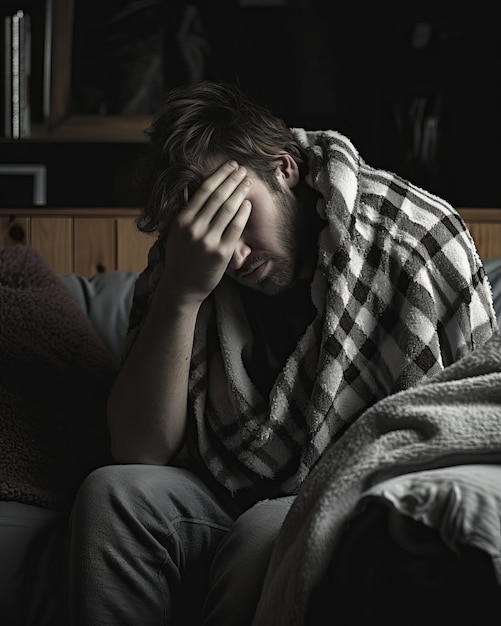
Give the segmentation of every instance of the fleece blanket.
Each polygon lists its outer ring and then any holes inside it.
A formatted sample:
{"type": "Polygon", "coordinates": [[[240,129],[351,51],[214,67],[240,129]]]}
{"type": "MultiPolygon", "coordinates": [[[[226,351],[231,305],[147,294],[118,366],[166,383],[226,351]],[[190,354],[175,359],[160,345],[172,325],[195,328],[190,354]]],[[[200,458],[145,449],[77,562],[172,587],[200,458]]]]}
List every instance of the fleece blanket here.
{"type": "MultiPolygon", "coordinates": [[[[496,477],[481,468],[486,464],[497,470],[501,460],[501,335],[498,330],[488,342],[446,369],[413,387],[383,399],[363,413],[344,435],[331,446],[303,484],[286,518],[273,553],[263,587],[263,592],[253,624],[257,626],[298,626],[304,624],[305,613],[310,593],[320,580],[335,552],[347,523],[367,493],[380,494],[389,491],[388,499],[395,501],[398,510],[439,529],[446,515],[456,518],[443,539],[451,546],[457,533],[462,534],[459,541],[469,542],[493,554],[498,578],[501,585],[501,528],[501,472],[497,471],[496,477]],[[476,494],[463,499],[452,488],[444,501],[439,492],[452,478],[457,484],[474,486],[476,494]],[[437,505],[435,510],[428,510],[422,520],[418,510],[431,493],[437,505]],[[480,496],[487,508],[480,515],[477,501],[480,496]],[[462,469],[453,476],[453,470],[459,463],[462,469]],[[448,468],[436,475],[437,468],[448,468]],[[475,508],[468,512],[469,504],[475,508]]],[[[334,612],[336,603],[334,587],[331,591],[334,612]]]]}
{"type": "MultiPolygon", "coordinates": [[[[486,341],[496,327],[490,287],[472,239],[459,215],[448,203],[390,173],[369,167],[348,139],[335,131],[292,130],[308,155],[307,183],[320,194],[316,209],[326,222],[318,241],[318,264],[310,292],[316,313],[287,360],[268,396],[259,391],[249,356],[259,348],[239,287],[225,277],[200,309],[196,330],[190,378],[190,400],[197,426],[198,449],[212,476],[231,493],[248,492],[264,483],[277,485],[281,494],[294,494],[325,450],[367,407],[384,397],[417,383],[425,375],[433,374],[486,341]]],[[[159,238],[150,252],[148,266],[137,281],[129,337],[131,343],[145,317],[146,305],[162,271],[165,243],[159,238]]]]}
{"type": "Polygon", "coordinates": [[[106,403],[108,391],[116,371],[116,365],[72,295],[35,249],[20,245],[0,251],[0,499],[52,508],[64,508],[70,505],[74,493],[83,477],[96,466],[111,461],[106,420],[106,403]]]}

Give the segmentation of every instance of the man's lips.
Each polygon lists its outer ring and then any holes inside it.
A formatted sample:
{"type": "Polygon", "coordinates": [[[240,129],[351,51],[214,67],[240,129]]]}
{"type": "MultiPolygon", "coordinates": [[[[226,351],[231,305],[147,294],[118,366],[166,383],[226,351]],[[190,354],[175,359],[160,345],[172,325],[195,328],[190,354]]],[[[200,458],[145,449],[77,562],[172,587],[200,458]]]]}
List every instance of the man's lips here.
{"type": "Polygon", "coordinates": [[[257,283],[261,281],[265,278],[269,271],[271,264],[270,259],[260,262],[249,269],[239,274],[238,278],[245,282],[253,283],[257,283]]]}

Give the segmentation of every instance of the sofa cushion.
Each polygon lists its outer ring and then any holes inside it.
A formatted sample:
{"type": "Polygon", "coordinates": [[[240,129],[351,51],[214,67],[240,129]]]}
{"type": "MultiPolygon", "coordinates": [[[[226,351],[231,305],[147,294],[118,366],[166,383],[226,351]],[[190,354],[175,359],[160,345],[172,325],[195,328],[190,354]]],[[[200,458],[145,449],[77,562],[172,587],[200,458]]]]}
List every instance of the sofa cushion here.
{"type": "Polygon", "coordinates": [[[127,330],[135,282],[139,272],[129,271],[109,271],[94,275],[91,279],[77,274],[60,275],[61,279],[76,299],[79,305],[88,317],[97,333],[116,361],[120,361],[125,337],[127,330]]]}
{"type": "Polygon", "coordinates": [[[10,501],[0,501],[0,623],[5,626],[50,625],[64,624],[57,619],[60,612],[60,597],[59,592],[64,564],[64,516],[56,511],[46,508],[10,501]]]}
{"type": "Polygon", "coordinates": [[[2,434],[0,441],[0,499],[48,507],[61,507],[69,505],[76,489],[83,478],[91,469],[110,461],[108,432],[106,422],[106,404],[108,392],[116,372],[116,365],[72,295],[35,249],[20,245],[0,251],[0,426],[2,434]]]}

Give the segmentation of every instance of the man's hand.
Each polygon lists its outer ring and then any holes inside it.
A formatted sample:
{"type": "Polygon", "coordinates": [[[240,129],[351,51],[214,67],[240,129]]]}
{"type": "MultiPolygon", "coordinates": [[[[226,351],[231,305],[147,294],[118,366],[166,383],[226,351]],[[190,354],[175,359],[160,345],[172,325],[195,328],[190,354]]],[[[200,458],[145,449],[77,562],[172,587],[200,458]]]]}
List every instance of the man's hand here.
{"type": "Polygon", "coordinates": [[[174,291],[184,302],[202,302],[218,284],[223,276],[251,213],[251,204],[246,198],[252,185],[245,168],[232,161],[224,164],[205,180],[171,225],[167,236],[164,278],[170,292],[174,291]]]}

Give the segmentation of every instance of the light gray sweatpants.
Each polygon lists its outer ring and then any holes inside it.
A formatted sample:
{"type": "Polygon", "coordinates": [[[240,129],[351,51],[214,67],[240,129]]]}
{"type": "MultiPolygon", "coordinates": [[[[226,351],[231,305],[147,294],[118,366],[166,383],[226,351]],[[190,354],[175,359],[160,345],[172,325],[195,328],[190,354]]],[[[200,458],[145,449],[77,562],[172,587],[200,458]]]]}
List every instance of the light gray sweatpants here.
{"type": "Polygon", "coordinates": [[[261,501],[235,520],[222,507],[202,481],[189,471],[173,467],[145,465],[112,465],[95,470],[86,478],[79,491],[72,511],[68,548],[69,611],[71,626],[161,626],[165,625],[244,626],[251,623],[272,548],[279,530],[292,502],[292,497],[261,501]]]}

